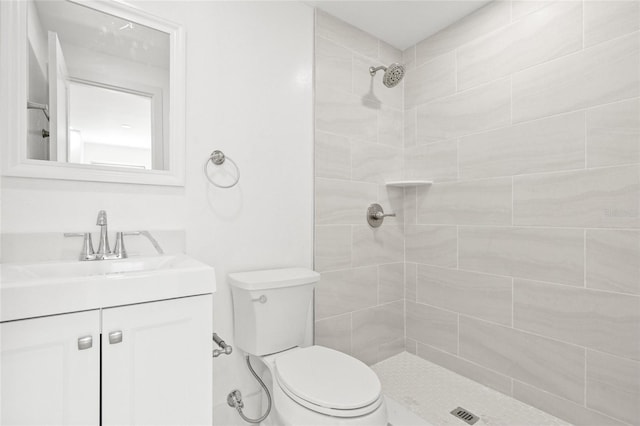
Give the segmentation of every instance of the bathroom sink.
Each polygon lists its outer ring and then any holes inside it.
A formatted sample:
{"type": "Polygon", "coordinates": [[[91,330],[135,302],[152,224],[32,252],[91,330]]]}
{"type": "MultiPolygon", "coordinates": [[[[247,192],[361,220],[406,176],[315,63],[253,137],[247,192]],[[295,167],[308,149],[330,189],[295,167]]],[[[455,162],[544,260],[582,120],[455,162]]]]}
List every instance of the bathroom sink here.
{"type": "Polygon", "coordinates": [[[131,257],[126,259],[95,261],[71,261],[28,263],[8,263],[0,265],[0,321],[100,308],[106,306],[114,306],[215,292],[215,272],[213,268],[186,255],[162,255],[145,257],[131,257]]]}

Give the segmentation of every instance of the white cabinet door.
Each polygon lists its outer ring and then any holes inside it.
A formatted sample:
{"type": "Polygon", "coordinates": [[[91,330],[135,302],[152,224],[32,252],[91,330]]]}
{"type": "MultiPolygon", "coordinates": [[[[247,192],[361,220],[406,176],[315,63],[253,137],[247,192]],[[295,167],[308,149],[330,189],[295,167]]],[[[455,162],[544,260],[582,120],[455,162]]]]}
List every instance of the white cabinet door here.
{"type": "Polygon", "coordinates": [[[102,338],[102,396],[103,400],[102,415],[103,425],[212,425],[212,301],[211,294],[107,309],[103,309],[102,338]]]}
{"type": "Polygon", "coordinates": [[[1,354],[0,362],[1,400],[0,422],[3,426],[16,425],[99,425],[100,379],[100,312],[90,311],[8,322],[0,324],[1,354]]]}

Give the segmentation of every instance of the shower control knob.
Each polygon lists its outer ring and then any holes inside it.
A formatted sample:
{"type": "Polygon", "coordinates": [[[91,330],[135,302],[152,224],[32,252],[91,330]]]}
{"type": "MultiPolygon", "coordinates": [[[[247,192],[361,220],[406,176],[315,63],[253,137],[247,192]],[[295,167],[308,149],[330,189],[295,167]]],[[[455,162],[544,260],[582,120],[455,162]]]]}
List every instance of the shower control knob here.
{"type": "Polygon", "coordinates": [[[367,221],[370,226],[376,228],[380,226],[383,222],[385,217],[395,217],[396,215],[395,213],[385,214],[383,209],[380,204],[374,203],[368,207],[367,212],[367,221]]]}

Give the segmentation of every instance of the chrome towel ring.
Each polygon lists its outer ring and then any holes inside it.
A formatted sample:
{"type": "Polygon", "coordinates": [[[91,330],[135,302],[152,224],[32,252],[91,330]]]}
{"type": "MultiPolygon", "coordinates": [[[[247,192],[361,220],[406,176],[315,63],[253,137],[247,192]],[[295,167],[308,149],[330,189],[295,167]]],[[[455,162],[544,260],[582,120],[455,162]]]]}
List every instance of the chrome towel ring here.
{"type": "Polygon", "coordinates": [[[214,150],[208,158],[204,164],[204,172],[205,176],[210,183],[215,186],[221,188],[230,188],[234,186],[239,182],[240,176],[240,172],[238,167],[236,163],[230,158],[225,156],[223,152],[219,150],[214,150]],[[233,165],[236,170],[236,177],[234,181],[230,184],[226,185],[222,185],[214,182],[208,172],[208,167],[210,163],[217,165],[221,165],[227,160],[233,165]]]}

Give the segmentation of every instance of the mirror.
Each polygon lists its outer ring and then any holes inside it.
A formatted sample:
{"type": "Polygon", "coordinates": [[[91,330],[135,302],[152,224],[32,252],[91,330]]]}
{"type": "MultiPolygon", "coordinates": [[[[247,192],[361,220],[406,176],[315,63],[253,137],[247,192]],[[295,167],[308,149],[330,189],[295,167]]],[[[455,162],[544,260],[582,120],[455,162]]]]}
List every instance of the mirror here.
{"type": "Polygon", "coordinates": [[[27,0],[15,2],[0,2],[1,16],[13,15],[17,19],[6,28],[4,18],[1,27],[3,37],[19,38],[24,49],[12,48],[18,59],[15,65],[9,64],[10,70],[25,85],[19,87],[14,98],[23,111],[15,113],[16,123],[6,123],[16,128],[13,149],[9,152],[10,162],[2,169],[5,175],[176,185],[183,185],[184,47],[181,27],[119,2],[112,1],[27,0]]]}

